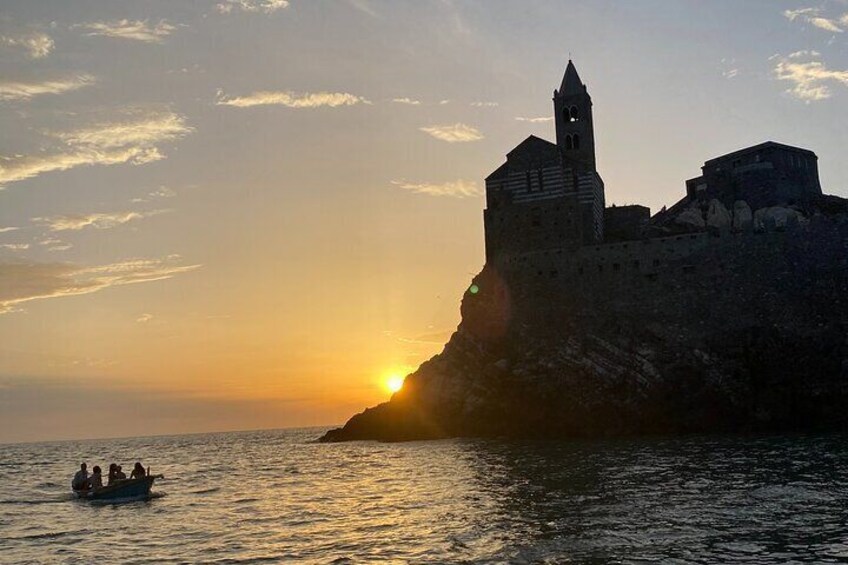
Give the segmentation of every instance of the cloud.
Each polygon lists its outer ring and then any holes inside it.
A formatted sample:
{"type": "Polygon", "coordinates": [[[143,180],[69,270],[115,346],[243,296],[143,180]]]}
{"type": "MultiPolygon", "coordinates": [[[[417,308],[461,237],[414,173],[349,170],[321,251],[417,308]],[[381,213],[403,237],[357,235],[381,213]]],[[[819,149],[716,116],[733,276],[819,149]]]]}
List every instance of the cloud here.
{"type": "Polygon", "coordinates": [[[133,198],[131,202],[138,203],[149,202],[153,200],[171,198],[177,195],[176,191],[163,185],[155,190],[148,193],[146,197],[133,198]]]}
{"type": "Polygon", "coordinates": [[[183,116],[170,112],[144,114],[127,121],[102,123],[97,125],[68,132],[53,132],[51,136],[63,141],[67,147],[66,151],[42,154],[7,157],[0,157],[0,188],[10,183],[24,180],[44,173],[67,170],[81,166],[94,165],[110,165],[127,163],[139,165],[165,159],[157,145],[161,143],[176,140],[192,132],[193,128],[187,125],[183,116]]]}
{"type": "Polygon", "coordinates": [[[18,230],[20,228],[16,227],[3,227],[1,228],[0,229],[0,233],[4,233],[18,230]]]}
{"type": "Polygon", "coordinates": [[[470,106],[483,108],[484,107],[488,108],[500,106],[498,102],[484,101],[476,101],[471,103],[470,102],[470,106]]]}
{"type": "Polygon", "coordinates": [[[159,143],[176,140],[192,132],[193,128],[187,126],[185,118],[178,114],[171,112],[143,115],[129,121],[101,123],[89,128],[84,128],[69,132],[60,132],[51,134],[71,146],[79,146],[103,149],[112,149],[131,146],[149,147],[159,143]]]}
{"type": "Polygon", "coordinates": [[[264,105],[280,105],[292,108],[307,108],[348,106],[362,103],[371,104],[365,98],[347,93],[318,92],[314,93],[297,93],[290,91],[260,91],[246,96],[227,98],[220,91],[216,104],[243,108],[264,105]]]}
{"type": "Polygon", "coordinates": [[[448,99],[443,99],[439,101],[439,105],[446,105],[450,103],[450,100],[448,99]]]}
{"type": "Polygon", "coordinates": [[[37,242],[42,246],[46,247],[48,252],[58,252],[65,251],[70,249],[74,246],[71,244],[55,238],[49,238],[49,237],[37,242]]]}
{"type": "Polygon", "coordinates": [[[132,40],[140,41],[148,43],[162,43],[165,38],[177,29],[164,19],[154,25],[150,25],[147,20],[131,20],[123,19],[121,20],[94,22],[73,26],[88,30],[87,36],[100,36],[132,40]]]}
{"type": "Polygon", "coordinates": [[[516,117],[515,120],[517,121],[533,123],[541,123],[553,121],[553,116],[547,117],[531,117],[533,118],[525,117],[516,117]]]}
{"type": "Polygon", "coordinates": [[[76,215],[62,215],[40,218],[33,218],[33,221],[44,225],[52,232],[73,230],[78,231],[86,228],[107,229],[122,225],[135,220],[153,216],[166,212],[164,209],[146,212],[136,212],[132,211],[111,213],[95,213],[76,215]]]}
{"type": "Polygon", "coordinates": [[[89,294],[111,287],[142,283],[168,279],[176,275],[197,269],[201,265],[181,265],[169,259],[134,259],[103,265],[88,267],[64,263],[9,262],[0,263],[0,314],[12,312],[18,310],[21,304],[35,300],[89,294]]]}
{"type": "Polygon", "coordinates": [[[85,74],[75,76],[61,79],[38,82],[0,82],[0,101],[28,100],[36,96],[47,94],[59,94],[67,92],[74,91],[93,84],[95,80],[93,76],[85,74]]]}
{"type": "Polygon", "coordinates": [[[411,105],[420,105],[421,103],[419,100],[411,99],[407,97],[403,97],[405,98],[396,98],[392,99],[392,103],[397,103],[411,105]]]}
{"type": "Polygon", "coordinates": [[[146,323],[153,319],[154,315],[147,313],[142,313],[136,320],[136,322],[141,323],[146,323]]]}
{"type": "Polygon", "coordinates": [[[20,243],[16,244],[0,244],[0,248],[5,249],[16,251],[29,249],[30,245],[25,243],[20,243]]]}
{"type": "Polygon", "coordinates": [[[27,51],[30,58],[37,59],[47,57],[54,48],[54,43],[50,36],[41,32],[33,32],[28,34],[18,35],[0,35],[0,43],[8,46],[24,48],[27,51]]]}
{"type": "Polygon", "coordinates": [[[829,85],[836,82],[848,87],[848,70],[829,70],[824,63],[818,60],[820,53],[813,51],[798,51],[786,57],[776,56],[776,63],[774,72],[777,79],[788,81],[794,85],[785,92],[792,96],[808,103],[829,98],[833,95],[829,85]]]}
{"type": "Polygon", "coordinates": [[[451,143],[477,141],[484,138],[480,131],[474,127],[461,123],[457,123],[452,125],[440,125],[428,127],[421,127],[419,129],[437,139],[451,143]]]}
{"type": "Polygon", "coordinates": [[[250,13],[261,13],[270,14],[282,9],[289,7],[289,0],[226,0],[216,5],[216,10],[222,14],[229,14],[235,11],[240,11],[250,13]]]}
{"type": "Polygon", "coordinates": [[[820,15],[821,11],[819,8],[803,8],[795,10],[784,10],[783,15],[791,21],[799,20],[803,22],[807,22],[820,29],[835,33],[842,33],[845,31],[839,25],[848,25],[848,14],[843,15],[839,20],[825,18],[820,15]]]}
{"type": "Polygon", "coordinates": [[[421,194],[425,194],[433,196],[446,196],[460,198],[478,196],[483,194],[478,184],[472,181],[460,180],[445,182],[440,184],[430,183],[413,183],[402,180],[397,181],[391,181],[392,184],[402,189],[421,194]]]}

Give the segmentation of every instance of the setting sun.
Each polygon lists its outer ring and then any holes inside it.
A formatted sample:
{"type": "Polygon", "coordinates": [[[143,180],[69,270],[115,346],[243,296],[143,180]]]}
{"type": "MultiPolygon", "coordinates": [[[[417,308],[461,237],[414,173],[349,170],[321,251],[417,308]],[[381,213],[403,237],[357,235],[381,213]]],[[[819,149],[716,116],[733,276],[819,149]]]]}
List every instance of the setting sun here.
{"type": "Polygon", "coordinates": [[[398,391],[402,388],[404,381],[404,377],[397,374],[393,374],[387,378],[385,385],[390,392],[394,393],[398,391]]]}

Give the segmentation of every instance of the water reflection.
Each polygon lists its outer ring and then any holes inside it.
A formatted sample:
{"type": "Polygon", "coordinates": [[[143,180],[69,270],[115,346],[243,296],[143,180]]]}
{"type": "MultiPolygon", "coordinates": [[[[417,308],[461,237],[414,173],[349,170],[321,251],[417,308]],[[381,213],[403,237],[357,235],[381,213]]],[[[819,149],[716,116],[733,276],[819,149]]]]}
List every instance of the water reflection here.
{"type": "Polygon", "coordinates": [[[847,556],[848,532],[844,512],[845,488],[841,480],[848,462],[845,439],[840,436],[816,437],[795,436],[775,438],[694,438],[667,440],[654,439],[599,442],[470,442],[463,444],[467,464],[475,470],[475,480],[481,492],[493,501],[494,510],[489,518],[491,527],[505,535],[501,557],[508,560],[532,562],[570,558],[579,561],[657,561],[710,562],[721,561],[757,563],[797,559],[819,562],[836,561],[847,556]]]}
{"type": "Polygon", "coordinates": [[[465,440],[395,444],[368,443],[313,444],[321,429],[3,446],[0,478],[0,562],[83,562],[96,555],[103,561],[126,563],[173,563],[216,561],[240,563],[283,562],[545,563],[672,562],[711,563],[836,562],[848,559],[844,476],[848,467],[848,444],[843,436],[657,439],[598,442],[508,442],[465,440]],[[94,505],[69,499],[67,481],[82,457],[96,463],[142,459],[167,477],[155,487],[167,497],[125,505],[94,505]]]}

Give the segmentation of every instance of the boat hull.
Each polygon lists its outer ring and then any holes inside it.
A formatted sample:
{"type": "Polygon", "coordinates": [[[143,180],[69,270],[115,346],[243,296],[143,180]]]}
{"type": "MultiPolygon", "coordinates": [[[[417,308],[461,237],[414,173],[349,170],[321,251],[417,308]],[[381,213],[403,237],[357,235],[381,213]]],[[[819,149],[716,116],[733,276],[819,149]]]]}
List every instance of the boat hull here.
{"type": "Polygon", "coordinates": [[[150,476],[138,479],[130,479],[92,491],[74,491],[74,493],[79,499],[94,500],[110,500],[136,498],[141,498],[149,496],[155,477],[150,476]]]}

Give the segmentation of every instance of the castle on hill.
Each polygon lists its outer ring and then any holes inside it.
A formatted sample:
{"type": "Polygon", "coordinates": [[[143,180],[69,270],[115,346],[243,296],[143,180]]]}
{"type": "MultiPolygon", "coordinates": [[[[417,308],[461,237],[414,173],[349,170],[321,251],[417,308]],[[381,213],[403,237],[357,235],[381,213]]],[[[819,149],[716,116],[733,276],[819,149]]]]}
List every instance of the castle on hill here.
{"type": "Polygon", "coordinates": [[[565,253],[579,259],[567,264],[582,273],[593,252],[603,251],[606,246],[622,242],[674,237],[680,240],[682,234],[690,234],[688,249],[712,228],[740,231],[762,228],[766,221],[779,227],[803,220],[805,211],[822,198],[816,155],[811,151],[770,141],[705,161],[700,176],[686,181],[686,194],[679,202],[651,217],[649,208],[638,205],[606,207],[603,181],[596,166],[591,96],[570,59],[559,88],[553,91],[556,144],[531,135],[507,154],[505,162],[486,178],[485,241],[487,263],[501,266],[531,260],[533,256],[565,253]]]}

